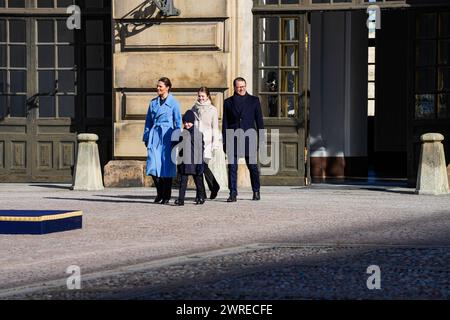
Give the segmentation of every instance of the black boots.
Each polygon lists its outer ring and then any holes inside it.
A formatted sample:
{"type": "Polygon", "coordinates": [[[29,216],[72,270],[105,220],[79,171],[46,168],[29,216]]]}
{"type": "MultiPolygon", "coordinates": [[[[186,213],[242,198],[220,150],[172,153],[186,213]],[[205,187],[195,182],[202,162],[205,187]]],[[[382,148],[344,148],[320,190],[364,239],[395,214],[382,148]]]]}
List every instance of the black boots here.
{"type": "Polygon", "coordinates": [[[203,205],[205,203],[205,199],[203,198],[196,198],[195,200],[195,204],[198,205],[203,205]]]}
{"type": "MultiPolygon", "coordinates": [[[[195,200],[195,204],[198,205],[203,205],[205,203],[205,199],[201,198],[196,198],[195,200]]],[[[184,206],[185,204],[184,205],[184,200],[177,199],[175,202],[175,205],[178,206],[184,206]]]]}
{"type": "MultiPolygon", "coordinates": [[[[252,200],[257,201],[259,201],[261,199],[260,192],[253,192],[253,196],[252,200]]],[[[227,198],[227,202],[237,202],[237,196],[235,195],[230,195],[228,199],[227,198]]]]}
{"type": "Polygon", "coordinates": [[[219,191],[221,189],[217,189],[212,191],[211,190],[210,199],[212,200],[216,199],[219,191]]]}
{"type": "Polygon", "coordinates": [[[163,197],[159,196],[158,196],[154,199],[154,203],[159,203],[165,205],[169,203],[170,201],[170,199],[164,199],[163,197]]]}

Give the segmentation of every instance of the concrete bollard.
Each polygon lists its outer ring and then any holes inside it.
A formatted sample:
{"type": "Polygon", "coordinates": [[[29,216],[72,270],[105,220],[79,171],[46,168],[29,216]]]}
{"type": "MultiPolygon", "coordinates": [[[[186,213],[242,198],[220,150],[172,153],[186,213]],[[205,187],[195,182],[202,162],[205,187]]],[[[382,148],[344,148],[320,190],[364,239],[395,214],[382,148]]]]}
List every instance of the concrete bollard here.
{"type": "Polygon", "coordinates": [[[449,189],[450,187],[450,163],[447,167],[447,174],[449,182],[449,189]]]}
{"type": "Polygon", "coordinates": [[[421,136],[422,145],[421,150],[418,174],[416,193],[422,195],[442,195],[450,193],[447,172],[443,144],[444,136],[438,133],[429,133],[421,136]]]}
{"type": "Polygon", "coordinates": [[[75,163],[74,181],[72,189],[76,191],[97,191],[104,190],[100,163],[97,142],[99,138],[96,134],[78,134],[78,151],[76,165],[75,163]]]}

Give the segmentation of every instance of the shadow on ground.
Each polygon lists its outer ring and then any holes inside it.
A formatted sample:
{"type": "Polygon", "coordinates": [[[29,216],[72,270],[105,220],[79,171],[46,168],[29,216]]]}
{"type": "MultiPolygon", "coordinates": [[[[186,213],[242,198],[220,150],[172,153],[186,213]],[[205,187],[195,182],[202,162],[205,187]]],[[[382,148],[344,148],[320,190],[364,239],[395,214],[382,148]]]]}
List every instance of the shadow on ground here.
{"type": "Polygon", "coordinates": [[[72,186],[66,185],[58,185],[46,184],[40,185],[32,184],[34,185],[30,185],[30,187],[35,187],[47,189],[55,189],[68,190],[72,190],[72,186]]]}
{"type": "Polygon", "coordinates": [[[91,280],[83,283],[83,289],[79,291],[49,290],[15,298],[36,299],[111,299],[125,300],[129,299],[174,300],[214,300],[231,299],[235,300],[348,299],[450,299],[450,247],[379,247],[349,246],[344,247],[332,246],[275,246],[253,251],[229,254],[208,258],[195,257],[192,262],[177,264],[91,280]],[[370,266],[379,267],[380,273],[367,272],[370,266]],[[374,279],[379,276],[380,282],[374,279]]]}

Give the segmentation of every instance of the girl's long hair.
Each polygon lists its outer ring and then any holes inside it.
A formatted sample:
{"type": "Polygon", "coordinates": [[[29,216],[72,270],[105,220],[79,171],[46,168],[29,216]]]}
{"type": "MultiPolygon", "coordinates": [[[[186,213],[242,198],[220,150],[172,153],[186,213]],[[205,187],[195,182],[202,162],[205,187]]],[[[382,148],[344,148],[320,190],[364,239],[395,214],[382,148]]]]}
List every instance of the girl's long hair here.
{"type": "Polygon", "coordinates": [[[212,99],[211,97],[209,88],[208,88],[204,86],[200,88],[199,87],[198,93],[204,93],[206,94],[208,98],[211,102],[212,104],[212,99]]]}

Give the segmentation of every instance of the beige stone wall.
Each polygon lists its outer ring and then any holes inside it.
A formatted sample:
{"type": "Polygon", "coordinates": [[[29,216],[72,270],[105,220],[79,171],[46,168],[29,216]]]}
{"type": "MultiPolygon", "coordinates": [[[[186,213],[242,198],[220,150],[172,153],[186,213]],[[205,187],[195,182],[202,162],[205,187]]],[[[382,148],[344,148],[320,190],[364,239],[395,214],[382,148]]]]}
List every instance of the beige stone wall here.
{"type": "MultiPolygon", "coordinates": [[[[174,87],[174,94],[180,102],[183,112],[194,104],[197,89],[201,86],[207,86],[212,89],[213,99],[221,117],[224,98],[229,96],[232,77],[237,75],[240,60],[236,59],[238,43],[236,41],[238,26],[237,12],[240,1],[230,0],[208,0],[208,5],[200,5],[198,0],[174,0],[174,6],[182,11],[179,17],[162,18],[158,17],[159,10],[141,0],[113,0],[113,16],[115,28],[115,52],[113,57],[115,100],[114,157],[118,159],[145,158],[146,150],[141,141],[145,117],[149,102],[155,95],[154,89],[158,78],[166,76],[172,80],[174,87]]],[[[245,0],[251,4],[251,0],[245,0]]]]}
{"type": "Polygon", "coordinates": [[[169,77],[173,84],[175,89],[197,89],[201,83],[209,84],[211,88],[227,89],[227,79],[226,75],[227,67],[227,54],[222,52],[165,52],[163,53],[159,52],[123,52],[114,54],[114,69],[115,73],[114,84],[115,88],[130,88],[143,89],[156,87],[157,79],[163,75],[169,77]]]}
{"type": "Polygon", "coordinates": [[[180,102],[183,113],[195,103],[196,90],[201,86],[207,86],[212,89],[213,102],[218,109],[221,119],[223,100],[232,94],[232,80],[238,76],[244,76],[248,81],[250,92],[252,88],[253,43],[252,8],[253,0],[208,0],[206,6],[197,0],[174,0],[175,7],[182,11],[179,17],[158,18],[159,10],[142,0],[113,0],[113,9],[115,48],[113,60],[115,93],[114,154],[115,159],[146,158],[146,149],[141,141],[145,117],[149,102],[155,95],[154,89],[158,78],[166,76],[172,80],[174,87],[174,94],[180,102]]]}
{"type": "MultiPolygon", "coordinates": [[[[123,120],[144,120],[148,109],[149,101],[154,97],[154,93],[144,92],[130,92],[125,94],[119,93],[116,94],[116,105],[123,105],[121,116],[123,120]]],[[[194,93],[191,92],[187,93],[175,92],[173,94],[180,103],[181,107],[181,112],[184,113],[194,105],[196,99],[194,93]]],[[[219,118],[222,117],[224,94],[221,92],[211,92],[212,101],[219,111],[219,118]]]]}

